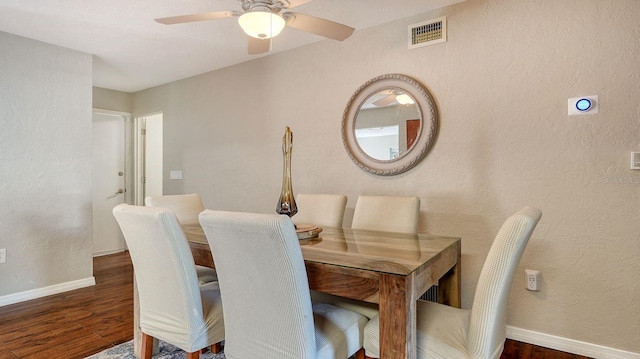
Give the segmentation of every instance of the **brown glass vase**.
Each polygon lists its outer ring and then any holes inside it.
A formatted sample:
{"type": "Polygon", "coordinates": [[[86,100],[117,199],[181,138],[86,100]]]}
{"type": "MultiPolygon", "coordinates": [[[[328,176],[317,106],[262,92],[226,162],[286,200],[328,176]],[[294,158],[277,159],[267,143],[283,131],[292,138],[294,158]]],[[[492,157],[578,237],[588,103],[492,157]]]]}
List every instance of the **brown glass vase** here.
{"type": "Polygon", "coordinates": [[[292,188],[291,173],[292,134],[291,129],[287,126],[285,129],[285,133],[282,140],[283,162],[283,176],[282,189],[276,210],[277,213],[287,215],[290,217],[294,216],[298,211],[292,188]]]}

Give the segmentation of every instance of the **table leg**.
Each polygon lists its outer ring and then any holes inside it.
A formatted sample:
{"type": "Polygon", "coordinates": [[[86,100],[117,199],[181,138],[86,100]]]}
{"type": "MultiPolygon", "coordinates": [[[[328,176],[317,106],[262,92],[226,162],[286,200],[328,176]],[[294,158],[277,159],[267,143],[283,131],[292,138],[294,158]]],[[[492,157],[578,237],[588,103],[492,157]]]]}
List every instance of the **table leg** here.
{"type": "Polygon", "coordinates": [[[379,308],[380,322],[379,336],[380,344],[380,359],[417,359],[416,313],[416,299],[413,294],[414,275],[403,276],[388,274],[380,274],[379,308]]]}
{"type": "Polygon", "coordinates": [[[458,254],[456,263],[439,281],[439,289],[438,302],[447,305],[459,308],[461,307],[461,255],[460,244],[458,244],[459,247],[457,252],[458,254]]]}

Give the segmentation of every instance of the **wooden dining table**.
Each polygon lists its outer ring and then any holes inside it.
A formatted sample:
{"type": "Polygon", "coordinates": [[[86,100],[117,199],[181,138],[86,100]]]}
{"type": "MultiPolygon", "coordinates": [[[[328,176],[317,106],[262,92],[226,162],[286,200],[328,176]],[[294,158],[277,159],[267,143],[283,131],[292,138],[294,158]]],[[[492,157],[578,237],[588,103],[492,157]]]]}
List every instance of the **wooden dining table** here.
{"type": "MultiPolygon", "coordinates": [[[[408,234],[340,228],[324,228],[317,238],[301,240],[300,244],[307,271],[310,289],[338,296],[379,304],[380,328],[380,359],[417,359],[416,304],[418,298],[433,285],[438,284],[438,302],[460,308],[460,272],[461,238],[421,234],[408,234]]],[[[215,267],[210,248],[201,226],[184,226],[185,236],[189,242],[196,264],[215,267]]]]}

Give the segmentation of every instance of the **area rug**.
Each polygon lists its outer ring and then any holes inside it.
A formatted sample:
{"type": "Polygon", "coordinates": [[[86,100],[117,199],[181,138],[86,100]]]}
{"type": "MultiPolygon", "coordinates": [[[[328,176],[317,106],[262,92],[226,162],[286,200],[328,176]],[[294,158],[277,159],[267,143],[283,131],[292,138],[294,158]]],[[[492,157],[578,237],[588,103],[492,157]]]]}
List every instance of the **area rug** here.
{"type": "MultiPolygon", "coordinates": [[[[133,341],[129,341],[88,357],[84,359],[136,359],[133,353],[134,352],[133,345],[133,341]]],[[[159,347],[159,353],[153,356],[153,359],[182,359],[186,358],[186,353],[182,350],[174,346],[160,340],[159,347]]],[[[214,354],[208,351],[200,356],[201,359],[225,359],[224,353],[214,354]]]]}

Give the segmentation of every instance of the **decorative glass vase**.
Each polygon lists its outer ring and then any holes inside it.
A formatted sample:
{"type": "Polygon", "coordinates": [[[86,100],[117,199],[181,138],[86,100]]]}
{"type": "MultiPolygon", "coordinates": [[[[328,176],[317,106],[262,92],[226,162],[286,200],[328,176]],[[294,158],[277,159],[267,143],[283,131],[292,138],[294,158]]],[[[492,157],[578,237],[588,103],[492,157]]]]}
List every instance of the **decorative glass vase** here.
{"type": "Polygon", "coordinates": [[[276,212],[280,214],[285,214],[292,218],[298,211],[292,189],[291,172],[292,135],[291,129],[287,126],[285,129],[285,133],[282,140],[283,160],[283,176],[282,189],[279,200],[277,205],[276,212]]]}

